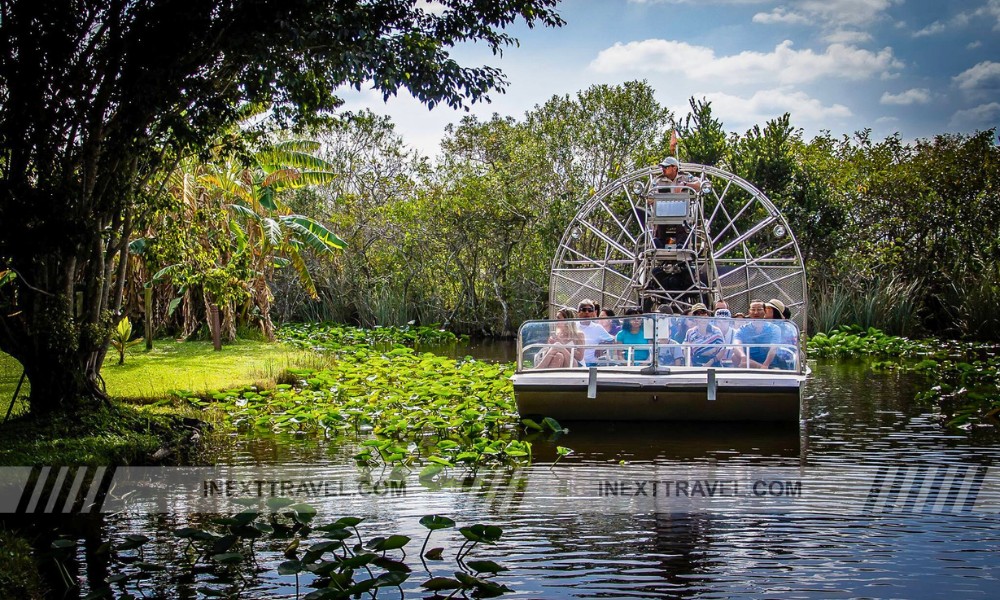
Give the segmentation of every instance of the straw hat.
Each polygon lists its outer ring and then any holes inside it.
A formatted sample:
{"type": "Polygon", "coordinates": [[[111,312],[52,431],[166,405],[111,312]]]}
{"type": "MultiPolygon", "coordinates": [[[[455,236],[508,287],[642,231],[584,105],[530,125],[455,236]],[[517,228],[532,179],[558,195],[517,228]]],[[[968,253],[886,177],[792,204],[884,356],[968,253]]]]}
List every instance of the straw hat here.
{"type": "Polygon", "coordinates": [[[783,315],[785,311],[785,305],[780,300],[772,298],[765,303],[765,307],[770,307],[775,310],[779,318],[783,318],[783,315]]]}

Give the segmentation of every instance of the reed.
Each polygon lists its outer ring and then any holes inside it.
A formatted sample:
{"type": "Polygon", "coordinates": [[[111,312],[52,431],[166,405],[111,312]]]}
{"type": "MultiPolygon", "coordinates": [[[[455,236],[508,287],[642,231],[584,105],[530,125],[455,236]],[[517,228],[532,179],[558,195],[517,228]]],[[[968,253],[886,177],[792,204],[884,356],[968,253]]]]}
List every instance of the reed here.
{"type": "Polygon", "coordinates": [[[812,333],[829,332],[838,327],[855,325],[865,330],[873,327],[891,335],[908,336],[915,334],[919,328],[918,312],[920,308],[920,281],[906,282],[897,276],[887,277],[877,277],[864,281],[854,288],[847,284],[821,283],[815,286],[811,302],[810,327],[812,333]]]}

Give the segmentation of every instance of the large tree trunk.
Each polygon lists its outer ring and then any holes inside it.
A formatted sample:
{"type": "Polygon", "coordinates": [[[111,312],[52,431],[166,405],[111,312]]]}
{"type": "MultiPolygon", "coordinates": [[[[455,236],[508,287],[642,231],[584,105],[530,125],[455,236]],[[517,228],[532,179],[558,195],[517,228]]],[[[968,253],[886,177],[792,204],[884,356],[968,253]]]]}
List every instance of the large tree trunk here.
{"type": "Polygon", "coordinates": [[[107,400],[99,374],[108,347],[111,328],[118,322],[121,307],[130,222],[129,211],[124,211],[122,215],[108,218],[98,232],[68,232],[65,221],[54,219],[59,229],[23,239],[9,258],[9,263],[18,276],[0,290],[0,348],[20,362],[30,383],[29,405],[32,413],[73,412],[107,400]]]}

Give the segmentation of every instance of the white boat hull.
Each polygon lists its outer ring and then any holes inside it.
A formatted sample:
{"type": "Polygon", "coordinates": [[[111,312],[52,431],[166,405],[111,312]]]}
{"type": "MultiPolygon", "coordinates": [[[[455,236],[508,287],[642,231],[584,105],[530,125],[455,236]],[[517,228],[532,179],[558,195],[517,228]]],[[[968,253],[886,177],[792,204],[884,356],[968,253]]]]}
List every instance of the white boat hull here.
{"type": "Polygon", "coordinates": [[[714,391],[706,369],[681,367],[657,374],[644,374],[637,370],[596,370],[593,374],[588,370],[580,369],[519,372],[513,376],[513,385],[519,412],[522,416],[537,415],[553,417],[558,420],[611,421],[718,421],[797,422],[800,417],[801,388],[806,378],[806,374],[747,370],[719,370],[714,372],[714,391]]]}

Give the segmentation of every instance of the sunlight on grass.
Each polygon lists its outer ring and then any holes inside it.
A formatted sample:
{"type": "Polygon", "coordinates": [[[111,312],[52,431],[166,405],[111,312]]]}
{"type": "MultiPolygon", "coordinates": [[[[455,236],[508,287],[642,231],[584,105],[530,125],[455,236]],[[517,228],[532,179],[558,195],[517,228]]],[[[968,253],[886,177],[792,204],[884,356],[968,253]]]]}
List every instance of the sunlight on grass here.
{"type": "MultiPolygon", "coordinates": [[[[113,397],[131,400],[154,400],[163,398],[173,390],[185,390],[199,392],[261,383],[269,384],[287,368],[319,368],[323,358],[310,351],[297,350],[283,344],[241,340],[225,345],[220,353],[213,351],[211,342],[179,342],[172,340],[156,340],[153,350],[147,352],[140,347],[129,349],[125,365],[117,365],[117,357],[109,353],[101,373],[105,380],[108,393],[113,397]]],[[[12,358],[0,352],[0,405],[5,413],[21,372],[20,365],[12,358]]],[[[26,396],[30,386],[26,382],[19,395],[26,396]]]]}
{"type": "Polygon", "coordinates": [[[269,384],[287,368],[315,364],[318,359],[315,353],[293,349],[285,345],[243,340],[228,344],[219,352],[213,351],[211,342],[178,342],[171,340],[157,340],[153,351],[131,351],[124,365],[118,365],[116,360],[106,360],[102,372],[110,396],[128,399],[159,399],[173,390],[185,390],[197,392],[261,383],[269,384]]]}

